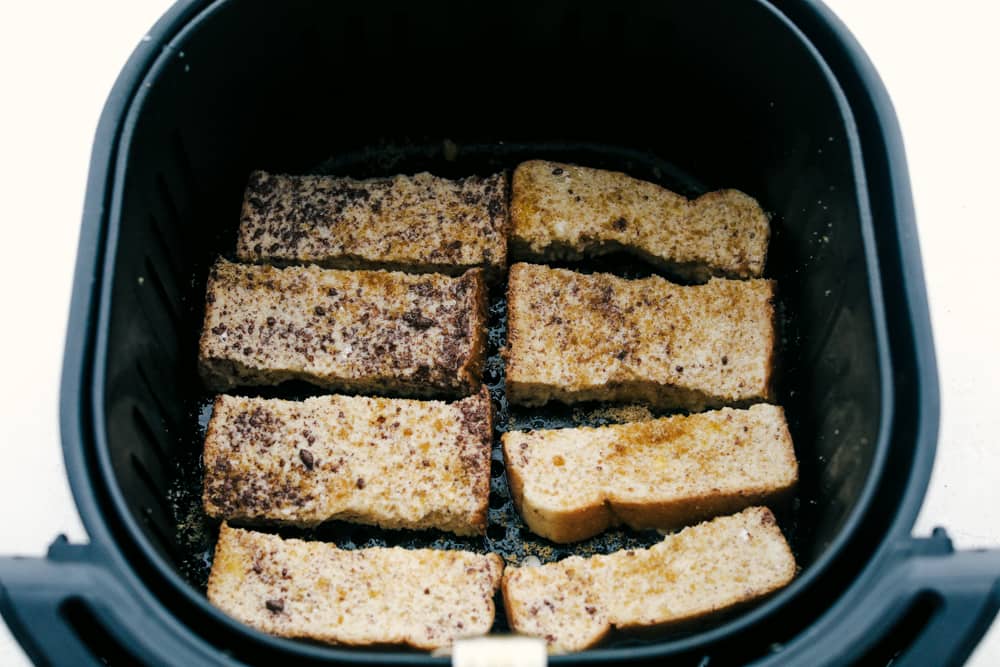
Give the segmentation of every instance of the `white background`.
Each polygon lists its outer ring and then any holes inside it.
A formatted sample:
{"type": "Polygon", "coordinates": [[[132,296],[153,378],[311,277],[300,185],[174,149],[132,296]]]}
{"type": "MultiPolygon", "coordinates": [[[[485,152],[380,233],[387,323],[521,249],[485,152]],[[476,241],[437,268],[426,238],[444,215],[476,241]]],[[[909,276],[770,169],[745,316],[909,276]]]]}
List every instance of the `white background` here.
{"type": "MultiPolygon", "coordinates": [[[[1000,3],[987,0],[942,3],[916,0],[830,0],[832,6],[863,44],[885,80],[902,124],[909,160],[937,347],[942,393],[940,446],[931,489],[915,532],[924,535],[935,525],[946,525],[960,548],[1000,544],[1000,404],[1000,308],[995,276],[1000,258],[1000,219],[997,190],[1000,185],[1000,38],[1000,3]]],[[[101,108],[117,73],[140,38],[170,3],[163,0],[98,0],[50,2],[5,2],[0,3],[0,248],[0,350],[5,350],[0,395],[0,553],[41,554],[54,536],[62,531],[75,541],[85,540],[64,476],[57,422],[57,391],[72,272],[91,142],[101,108]]],[[[1000,626],[998,622],[969,663],[979,667],[1000,666],[1000,626]]],[[[23,654],[0,623],[0,666],[27,664],[23,654]]]]}

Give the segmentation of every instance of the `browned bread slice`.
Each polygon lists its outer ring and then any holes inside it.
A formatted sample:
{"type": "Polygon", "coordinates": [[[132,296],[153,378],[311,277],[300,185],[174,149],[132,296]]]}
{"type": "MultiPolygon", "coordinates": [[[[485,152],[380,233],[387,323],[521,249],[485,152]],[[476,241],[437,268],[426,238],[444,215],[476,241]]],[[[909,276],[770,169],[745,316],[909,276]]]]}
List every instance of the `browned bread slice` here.
{"type": "Polygon", "coordinates": [[[568,403],[591,400],[644,402],[658,407],[676,407],[698,410],[708,407],[745,404],[769,399],[774,341],[773,282],[760,279],[745,281],[714,279],[703,285],[680,286],[655,276],[631,281],[608,274],[586,274],[522,263],[511,266],[508,290],[508,337],[506,353],[506,383],[508,399],[514,404],[541,405],[553,399],[568,403]]]}
{"type": "Polygon", "coordinates": [[[500,582],[504,562],[496,555],[449,550],[386,548],[342,550],[331,544],[305,541],[234,528],[222,524],[207,589],[208,600],[232,617],[263,632],[279,636],[348,645],[379,645],[402,644],[428,650],[450,645],[456,638],[483,635],[490,630],[495,616],[494,594],[500,582]]]}
{"type": "Polygon", "coordinates": [[[205,319],[200,344],[200,372],[209,388],[222,391],[241,385],[275,384],[296,378],[326,388],[348,392],[380,393],[391,392],[417,396],[466,394],[479,390],[485,347],[485,285],[479,268],[457,277],[434,274],[415,275],[396,272],[324,270],[314,266],[283,268],[236,264],[221,259],[213,266],[208,280],[205,319]]]}
{"type": "Polygon", "coordinates": [[[735,512],[752,505],[773,503],[786,495],[797,482],[797,464],[783,409],[774,405],[759,404],[745,410],[724,409],[711,412],[617,425],[504,433],[503,446],[507,474],[514,502],[531,531],[556,542],[571,542],[594,536],[614,525],[625,524],[635,529],[671,529],[719,515],[735,512]]]}
{"type": "Polygon", "coordinates": [[[250,176],[244,200],[237,244],[237,256],[245,262],[313,263],[332,268],[377,268],[457,274],[478,266],[496,275],[506,266],[506,237],[508,224],[507,177],[502,173],[483,178],[474,176],[456,180],[441,179],[428,173],[363,180],[325,176],[291,176],[255,171],[250,176]]]}
{"type": "Polygon", "coordinates": [[[787,585],[797,572],[794,558],[770,510],[755,506],[735,515],[723,517],[682,530],[648,549],[623,551],[586,558],[574,556],[558,562],[535,567],[506,568],[503,579],[503,597],[508,621],[516,632],[545,638],[552,652],[579,651],[596,645],[614,628],[626,630],[658,629],[710,615],[754,600],[787,585]]]}
{"type": "Polygon", "coordinates": [[[298,401],[220,396],[216,399],[204,446],[204,507],[208,516],[241,522],[281,523],[309,526],[330,520],[342,520],[393,529],[441,529],[461,535],[485,534],[490,481],[491,409],[489,393],[484,386],[478,394],[453,403],[332,395],[298,401]]]}
{"type": "Polygon", "coordinates": [[[618,250],[625,250],[688,278],[705,280],[712,275],[746,278],[761,276],[765,265],[769,235],[769,220],[754,198],[736,190],[723,190],[707,193],[691,201],[662,187],[621,173],[546,161],[529,161],[517,166],[512,179],[511,219],[512,223],[511,253],[523,259],[577,259],[618,250]]]}

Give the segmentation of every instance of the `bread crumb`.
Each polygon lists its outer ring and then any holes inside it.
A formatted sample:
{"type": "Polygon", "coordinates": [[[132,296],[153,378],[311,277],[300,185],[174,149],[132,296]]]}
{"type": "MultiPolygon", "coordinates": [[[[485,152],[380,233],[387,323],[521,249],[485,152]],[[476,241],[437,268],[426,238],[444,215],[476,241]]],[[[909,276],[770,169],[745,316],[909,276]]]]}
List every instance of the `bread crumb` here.
{"type": "Polygon", "coordinates": [[[649,407],[641,404],[632,404],[630,405],[622,405],[602,406],[590,409],[574,408],[573,413],[573,421],[579,423],[592,423],[601,421],[613,423],[621,423],[647,421],[654,419],[655,417],[649,407]]]}

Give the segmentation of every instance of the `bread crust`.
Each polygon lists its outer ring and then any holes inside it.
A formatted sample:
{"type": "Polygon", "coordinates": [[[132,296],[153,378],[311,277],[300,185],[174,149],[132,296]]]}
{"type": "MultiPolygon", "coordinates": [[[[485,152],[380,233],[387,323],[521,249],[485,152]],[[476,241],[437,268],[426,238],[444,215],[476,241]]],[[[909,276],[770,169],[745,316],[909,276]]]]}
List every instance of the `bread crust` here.
{"type": "Polygon", "coordinates": [[[244,385],[274,385],[289,380],[303,380],[324,388],[351,393],[384,393],[415,396],[462,396],[479,390],[485,350],[486,290],[481,269],[472,269],[457,277],[434,274],[413,275],[395,272],[326,270],[315,266],[281,268],[238,264],[219,259],[211,270],[207,288],[205,320],[199,346],[199,371],[207,387],[220,392],[244,385]]]}
{"type": "Polygon", "coordinates": [[[771,398],[773,351],[775,342],[773,281],[761,279],[742,281],[713,278],[705,285],[679,286],[655,275],[634,281],[603,273],[586,274],[520,262],[511,267],[508,288],[508,339],[505,351],[507,399],[514,404],[537,406],[553,400],[570,403],[592,400],[642,402],[661,408],[681,408],[695,411],[713,407],[747,405],[771,398]]]}
{"type": "Polygon", "coordinates": [[[412,272],[433,272],[457,275],[471,268],[484,268],[492,279],[500,275],[506,265],[509,219],[507,174],[499,173],[484,178],[475,176],[451,180],[423,173],[362,180],[320,175],[293,176],[256,171],[250,174],[244,198],[237,242],[237,256],[242,262],[283,264],[310,263],[336,269],[385,269],[412,272]]]}
{"type": "Polygon", "coordinates": [[[798,479],[798,467],[791,438],[782,408],[761,403],[746,410],[723,409],[718,411],[618,425],[504,433],[502,437],[505,465],[514,504],[532,532],[561,544],[589,538],[622,523],[636,530],[673,529],[715,516],[736,512],[753,505],[781,503],[793,491],[798,479]]]}
{"type": "Polygon", "coordinates": [[[511,226],[511,253],[516,259],[545,260],[579,259],[616,251],[626,251],[688,280],[706,281],[709,277],[756,278],[764,273],[770,231],[769,220],[755,199],[737,190],[718,190],[690,200],[657,185],[621,173],[549,161],[534,160],[519,164],[512,177],[511,226]]]}

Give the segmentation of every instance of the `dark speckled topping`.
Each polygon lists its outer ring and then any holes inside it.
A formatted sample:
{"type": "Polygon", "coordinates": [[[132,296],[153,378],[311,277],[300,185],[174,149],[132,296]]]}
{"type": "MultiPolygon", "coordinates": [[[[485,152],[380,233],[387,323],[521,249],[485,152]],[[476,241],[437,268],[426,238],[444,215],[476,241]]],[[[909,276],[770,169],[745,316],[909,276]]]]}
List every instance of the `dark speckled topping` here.
{"type": "Polygon", "coordinates": [[[200,344],[200,369],[208,387],[219,391],[242,385],[276,384],[291,379],[304,380],[323,387],[352,392],[391,393],[415,395],[464,395],[478,388],[484,353],[485,290],[480,269],[474,269],[456,278],[437,274],[416,275],[382,271],[344,271],[305,267],[277,268],[217,261],[210,274],[205,322],[200,344]]]}
{"type": "Polygon", "coordinates": [[[204,446],[204,505],[208,516],[234,521],[288,525],[314,525],[335,519],[396,529],[441,529],[460,535],[484,534],[490,484],[491,411],[489,393],[484,386],[477,394],[452,403],[337,395],[314,397],[301,401],[223,396],[216,399],[204,446]]]}
{"type": "Polygon", "coordinates": [[[506,233],[508,225],[507,176],[502,173],[483,178],[474,176],[456,180],[443,179],[427,173],[362,180],[324,176],[273,175],[259,170],[251,174],[245,195],[237,244],[237,255],[242,261],[287,263],[308,262],[334,268],[384,268],[456,274],[477,266],[495,275],[506,264],[506,233]]]}

